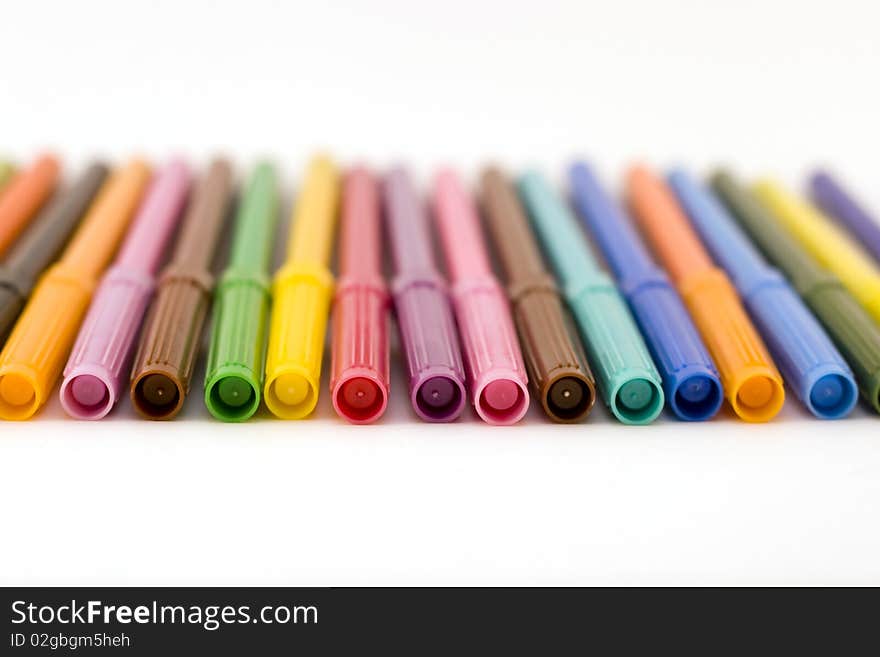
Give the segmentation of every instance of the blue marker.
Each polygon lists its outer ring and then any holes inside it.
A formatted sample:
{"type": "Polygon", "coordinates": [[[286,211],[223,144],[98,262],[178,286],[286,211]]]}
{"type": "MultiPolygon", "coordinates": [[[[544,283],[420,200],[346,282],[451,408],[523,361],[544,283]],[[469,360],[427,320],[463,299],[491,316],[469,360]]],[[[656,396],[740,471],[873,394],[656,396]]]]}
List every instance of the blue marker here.
{"type": "Polygon", "coordinates": [[[780,273],[766,262],[724,207],[711,193],[682,170],[675,170],[668,176],[668,180],[684,210],[714,258],[728,273],[767,344],[784,378],[811,413],[822,419],[834,419],[846,416],[855,405],[858,393],[852,372],[820,325],[780,273]]]}
{"type": "Polygon", "coordinates": [[[694,421],[709,419],[717,413],[723,401],[722,387],[717,370],[683,303],[662,269],[655,264],[627,217],[608,197],[587,165],[579,162],[570,168],[570,180],[574,205],[599,245],[638,323],[661,375],[666,398],[670,408],[680,419],[694,421]]]}

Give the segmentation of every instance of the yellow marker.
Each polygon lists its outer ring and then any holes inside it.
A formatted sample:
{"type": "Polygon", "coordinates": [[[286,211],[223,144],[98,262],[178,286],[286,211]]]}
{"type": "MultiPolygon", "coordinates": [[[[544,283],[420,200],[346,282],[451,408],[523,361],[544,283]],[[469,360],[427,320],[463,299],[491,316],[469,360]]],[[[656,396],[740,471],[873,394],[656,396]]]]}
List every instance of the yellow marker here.
{"type": "Polygon", "coordinates": [[[44,273],[0,354],[0,418],[10,420],[25,420],[35,414],[45,401],[56,381],[67,358],[99,277],[112,258],[147,186],[150,176],[149,166],[139,160],[133,160],[124,168],[117,171],[102,187],[60,259],[44,273]]]}
{"type": "Polygon", "coordinates": [[[816,208],[807,201],[788,191],[775,181],[763,180],[754,185],[754,191],[760,200],[807,251],[826,268],[834,273],[876,321],[880,323],[880,270],[869,255],[841,229],[835,225],[816,208]]]}
{"type": "Polygon", "coordinates": [[[333,290],[333,277],[329,267],[335,229],[340,188],[339,174],[334,164],[326,157],[317,157],[312,162],[295,208],[286,261],[275,277],[273,284],[273,306],[267,355],[264,397],[267,407],[277,417],[287,419],[303,418],[312,412],[317,402],[326,327],[333,290]]]}

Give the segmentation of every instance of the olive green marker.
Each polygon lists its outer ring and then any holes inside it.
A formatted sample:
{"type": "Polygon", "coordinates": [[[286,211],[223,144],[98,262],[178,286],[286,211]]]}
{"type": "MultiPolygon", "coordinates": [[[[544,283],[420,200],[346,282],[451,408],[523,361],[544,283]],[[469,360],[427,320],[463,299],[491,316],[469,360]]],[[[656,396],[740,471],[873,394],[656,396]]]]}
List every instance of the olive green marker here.
{"type": "Polygon", "coordinates": [[[269,269],[279,205],[276,177],[271,164],[260,164],[252,175],[236,215],[230,262],[217,287],[213,316],[213,325],[205,383],[205,403],[212,416],[224,421],[245,421],[259,409],[263,384],[265,335],[270,301],[269,269]]]}
{"type": "Polygon", "coordinates": [[[862,396],[880,413],[880,328],[834,275],[821,267],[780,224],[773,214],[729,173],[723,171],[715,174],[711,179],[712,187],[767,258],[788,277],[792,285],[822,324],[854,372],[862,396]]]}

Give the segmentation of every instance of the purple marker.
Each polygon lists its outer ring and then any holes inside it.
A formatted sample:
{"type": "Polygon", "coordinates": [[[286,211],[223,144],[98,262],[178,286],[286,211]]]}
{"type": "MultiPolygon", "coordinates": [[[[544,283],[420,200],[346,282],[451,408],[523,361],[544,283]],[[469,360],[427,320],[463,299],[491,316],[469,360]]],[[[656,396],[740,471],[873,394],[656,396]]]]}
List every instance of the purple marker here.
{"type": "Polygon", "coordinates": [[[812,197],[819,207],[846,228],[873,256],[876,260],[880,262],[880,227],[876,218],[869,213],[867,209],[862,206],[826,171],[818,170],[810,177],[809,184],[812,197]]]}
{"type": "Polygon", "coordinates": [[[447,422],[457,419],[466,403],[463,362],[446,285],[435,265],[426,212],[406,171],[399,168],[390,172],[384,182],[385,217],[393,258],[395,275],[392,284],[392,294],[409,377],[409,389],[412,406],[421,419],[432,422],[447,422]]]}
{"type": "Polygon", "coordinates": [[[154,179],[113,265],[100,282],[64,371],[64,378],[60,391],[60,400],[66,412],[76,419],[100,419],[110,412],[127,377],[138,332],[155,284],[155,276],[165,250],[183,210],[190,185],[190,172],[185,163],[175,160],[168,164],[154,179]]]}

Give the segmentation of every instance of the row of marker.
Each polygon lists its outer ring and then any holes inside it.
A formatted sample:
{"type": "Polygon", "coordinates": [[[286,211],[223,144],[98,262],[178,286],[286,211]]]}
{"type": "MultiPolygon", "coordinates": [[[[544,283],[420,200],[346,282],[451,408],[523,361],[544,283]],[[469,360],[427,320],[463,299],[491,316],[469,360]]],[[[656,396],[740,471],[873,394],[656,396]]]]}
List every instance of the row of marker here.
{"type": "Polygon", "coordinates": [[[587,416],[598,393],[618,420],[630,424],[648,424],[666,407],[681,420],[709,420],[726,400],[743,421],[773,419],[784,403],[783,379],[806,409],[819,418],[843,418],[860,396],[880,413],[880,225],[828,173],[818,172],[809,180],[813,204],[769,180],[747,189],[729,173],[719,172],[706,185],[679,169],[662,179],[644,167],[632,168],[625,181],[625,208],[612,201],[586,163],[576,163],[569,171],[570,206],[536,171],[512,181],[496,168],[485,171],[473,196],[451,170],[436,175],[429,212],[406,170],[394,169],[381,180],[364,167],[341,174],[327,157],[313,159],[296,202],[285,263],[269,283],[279,206],[278,180],[270,164],[258,165],[246,183],[235,213],[229,264],[216,282],[210,274],[235,191],[231,166],[219,159],[196,181],[184,161],[172,161],[155,173],[138,159],[112,172],[93,163],[66,190],[56,193],[61,166],[48,154],[20,172],[0,162],[0,355],[0,419],[28,419],[40,409],[61,376],[61,405],[73,418],[98,419],[109,414],[127,388],[136,411],[150,419],[173,419],[186,401],[207,316],[213,315],[204,397],[208,410],[221,421],[246,421],[263,403],[277,418],[305,418],[316,408],[326,328],[333,307],[330,393],[336,413],[353,422],[372,422],[383,415],[389,396],[389,308],[399,328],[412,408],[422,420],[444,422],[459,417],[469,397],[482,420],[505,425],[521,420],[529,405],[528,381],[547,415],[555,421],[574,422],[587,416]],[[383,231],[387,236],[394,271],[389,287],[383,277],[383,231]],[[432,222],[439,234],[448,279],[435,264],[432,222]],[[337,220],[341,221],[337,283],[330,270],[337,220]],[[481,223],[485,226],[503,275],[503,284],[495,277],[481,223]],[[586,236],[591,234],[607,263],[608,275],[593,255],[586,236]]]}

